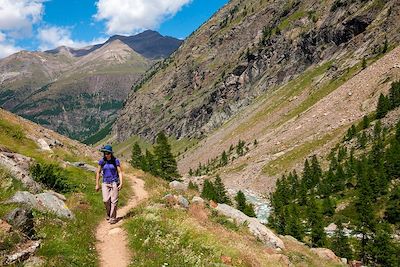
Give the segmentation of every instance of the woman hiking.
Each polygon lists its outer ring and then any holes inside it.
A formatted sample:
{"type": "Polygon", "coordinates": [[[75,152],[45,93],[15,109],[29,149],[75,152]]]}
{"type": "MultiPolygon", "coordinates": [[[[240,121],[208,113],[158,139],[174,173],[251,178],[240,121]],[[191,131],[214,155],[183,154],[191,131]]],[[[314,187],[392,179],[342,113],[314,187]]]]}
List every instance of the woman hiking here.
{"type": "Polygon", "coordinates": [[[105,206],[107,217],[106,217],[110,224],[115,224],[117,221],[117,207],[119,190],[121,189],[122,185],[123,178],[120,163],[118,159],[114,157],[112,148],[110,145],[106,145],[99,150],[103,153],[103,158],[99,160],[98,165],[99,165],[96,172],[96,191],[100,191],[100,185],[99,183],[101,172],[103,177],[102,182],[102,195],[105,206]]]}

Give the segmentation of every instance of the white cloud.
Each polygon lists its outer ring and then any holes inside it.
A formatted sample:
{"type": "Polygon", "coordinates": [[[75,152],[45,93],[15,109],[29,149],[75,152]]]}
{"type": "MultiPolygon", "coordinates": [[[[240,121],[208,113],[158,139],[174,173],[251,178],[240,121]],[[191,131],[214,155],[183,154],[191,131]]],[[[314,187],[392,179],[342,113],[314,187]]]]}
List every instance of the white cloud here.
{"type": "Polygon", "coordinates": [[[0,0],[0,30],[4,32],[13,37],[24,37],[31,36],[32,32],[32,25],[40,21],[41,21],[44,10],[43,2],[46,0],[0,0]]]}
{"type": "Polygon", "coordinates": [[[74,48],[81,48],[90,45],[95,44],[102,43],[107,40],[104,38],[93,39],[92,41],[87,41],[73,40],[71,36],[71,32],[70,28],[66,27],[50,26],[38,30],[38,38],[40,42],[39,50],[49,50],[61,46],[66,46],[74,48]]]}
{"type": "Polygon", "coordinates": [[[11,42],[6,39],[6,35],[4,33],[0,32],[0,58],[3,58],[8,56],[21,50],[21,48],[14,45],[15,44],[11,42]]]}
{"type": "Polygon", "coordinates": [[[100,0],[96,3],[97,7],[97,13],[94,17],[98,20],[106,20],[107,34],[133,34],[145,29],[155,29],[167,18],[173,16],[185,5],[191,2],[193,0],[100,0]]]}

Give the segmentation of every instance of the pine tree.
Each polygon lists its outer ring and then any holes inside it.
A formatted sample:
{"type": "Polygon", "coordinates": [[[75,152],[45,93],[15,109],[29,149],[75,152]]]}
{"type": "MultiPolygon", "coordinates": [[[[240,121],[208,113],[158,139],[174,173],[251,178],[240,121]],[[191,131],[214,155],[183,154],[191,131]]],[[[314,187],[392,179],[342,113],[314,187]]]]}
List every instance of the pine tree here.
{"type": "Polygon", "coordinates": [[[389,94],[390,109],[394,109],[400,106],[400,81],[396,82],[393,82],[390,89],[389,94]]]}
{"type": "Polygon", "coordinates": [[[158,175],[156,163],[154,155],[148,150],[146,150],[145,158],[143,166],[143,170],[150,173],[155,176],[157,176],[158,175]]]}
{"type": "Polygon", "coordinates": [[[310,196],[310,198],[308,204],[308,220],[311,231],[310,235],[311,239],[311,245],[314,247],[324,247],[326,244],[326,234],[324,230],[323,222],[323,218],[321,212],[318,207],[315,201],[315,196],[310,196]]]}
{"type": "Polygon", "coordinates": [[[374,229],[375,221],[373,207],[373,197],[372,199],[373,192],[370,181],[367,173],[371,171],[367,160],[364,155],[357,165],[356,175],[357,177],[357,198],[355,203],[356,211],[358,216],[358,220],[357,231],[362,235],[360,256],[364,263],[368,258],[368,254],[367,247],[370,241],[370,236],[374,229]]]}
{"type": "Polygon", "coordinates": [[[236,148],[236,152],[239,156],[243,156],[244,154],[244,150],[245,142],[241,140],[240,141],[239,139],[238,144],[236,148]]]}
{"type": "Polygon", "coordinates": [[[303,225],[302,224],[300,216],[299,208],[297,204],[292,204],[288,206],[287,207],[285,212],[287,219],[287,223],[285,227],[285,234],[292,236],[298,240],[301,241],[303,240],[305,234],[303,225]]]}
{"type": "Polygon", "coordinates": [[[367,62],[365,56],[362,61],[362,69],[365,69],[367,66],[367,62]]]}
{"type": "Polygon", "coordinates": [[[238,210],[243,211],[245,210],[246,206],[246,199],[244,194],[240,189],[237,193],[236,197],[235,197],[237,208],[238,210]]]}
{"type": "Polygon", "coordinates": [[[343,225],[343,221],[341,218],[336,222],[337,228],[332,238],[332,249],[335,253],[338,256],[342,258],[351,259],[353,258],[353,255],[351,247],[350,248],[348,237],[345,235],[343,225]]]}
{"type": "Polygon", "coordinates": [[[226,151],[223,151],[222,156],[221,154],[220,166],[226,166],[228,163],[228,157],[226,151]]]}
{"type": "Polygon", "coordinates": [[[311,165],[311,183],[310,188],[312,188],[316,186],[320,181],[322,176],[322,168],[321,168],[317,158],[316,155],[314,155],[312,156],[311,165]]]}
{"type": "Polygon", "coordinates": [[[214,186],[216,194],[216,202],[218,203],[222,203],[231,204],[231,202],[227,194],[226,189],[219,175],[217,175],[214,184],[214,186]]]}
{"type": "Polygon", "coordinates": [[[313,175],[311,167],[309,163],[308,159],[306,159],[304,165],[303,172],[302,183],[304,183],[306,188],[309,189],[311,189],[313,184],[313,175]]]}
{"type": "Polygon", "coordinates": [[[370,122],[370,120],[368,116],[366,115],[363,117],[362,128],[365,129],[369,128],[370,122]]]}
{"type": "Polygon", "coordinates": [[[387,208],[385,212],[385,219],[389,222],[393,224],[400,223],[400,188],[398,185],[398,187],[394,189],[390,196],[389,200],[387,204],[387,208]]]}
{"type": "Polygon", "coordinates": [[[331,216],[334,214],[335,210],[334,204],[330,197],[328,197],[324,199],[322,205],[322,213],[325,215],[330,217],[331,216]]]}
{"type": "Polygon", "coordinates": [[[397,262],[396,257],[396,248],[392,239],[391,235],[392,231],[389,225],[384,223],[378,225],[373,239],[371,243],[369,244],[368,249],[368,254],[371,255],[374,265],[383,266],[398,266],[399,262],[397,262]]]}
{"type": "Polygon", "coordinates": [[[131,165],[135,168],[143,169],[143,164],[144,160],[141,149],[138,143],[136,142],[135,142],[132,148],[131,165]]]}
{"type": "Polygon", "coordinates": [[[367,137],[366,132],[363,131],[358,137],[358,143],[360,148],[365,149],[368,142],[368,138],[367,137]]]}
{"type": "Polygon", "coordinates": [[[381,119],[381,118],[385,117],[388,112],[390,108],[390,103],[388,98],[382,94],[380,94],[380,95],[377,106],[376,111],[376,115],[377,119],[381,119]]]}
{"type": "Polygon", "coordinates": [[[168,142],[167,138],[164,132],[160,132],[157,137],[156,142],[154,149],[155,154],[156,158],[157,168],[160,176],[168,181],[172,181],[180,177],[177,168],[177,164],[175,159],[171,151],[171,147],[168,142]]]}
{"type": "Polygon", "coordinates": [[[192,182],[191,180],[188,185],[188,189],[191,190],[199,191],[199,188],[197,184],[192,182]]]}
{"type": "Polygon", "coordinates": [[[193,176],[194,173],[191,167],[188,173],[190,177],[193,176]]]}
{"type": "Polygon", "coordinates": [[[211,181],[207,180],[204,181],[203,189],[201,195],[202,198],[210,200],[217,201],[217,194],[214,185],[211,181]]]}

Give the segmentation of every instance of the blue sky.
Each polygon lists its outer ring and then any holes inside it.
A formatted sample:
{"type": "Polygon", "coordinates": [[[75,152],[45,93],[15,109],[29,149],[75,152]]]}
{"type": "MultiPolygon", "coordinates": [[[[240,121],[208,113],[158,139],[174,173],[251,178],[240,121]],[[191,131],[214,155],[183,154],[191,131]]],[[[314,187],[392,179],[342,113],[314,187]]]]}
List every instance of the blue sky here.
{"type": "Polygon", "coordinates": [[[185,38],[196,29],[229,0],[0,0],[0,57],[4,57],[21,49],[34,50],[46,50],[62,45],[74,47],[79,47],[104,41],[109,37],[115,34],[134,35],[146,29],[158,30],[161,34],[181,38],[185,38]]]}

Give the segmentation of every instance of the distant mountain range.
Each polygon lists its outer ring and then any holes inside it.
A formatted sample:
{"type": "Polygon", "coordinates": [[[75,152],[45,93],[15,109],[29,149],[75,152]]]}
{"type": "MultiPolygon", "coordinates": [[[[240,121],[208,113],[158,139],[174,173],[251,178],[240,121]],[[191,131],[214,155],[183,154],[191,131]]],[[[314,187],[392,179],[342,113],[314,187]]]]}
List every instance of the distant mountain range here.
{"type": "Polygon", "coordinates": [[[0,60],[0,106],[68,136],[83,141],[114,121],[116,117],[116,111],[119,110],[132,87],[146,70],[156,62],[170,55],[181,45],[182,41],[175,38],[163,36],[154,31],[146,31],[134,36],[113,36],[104,43],[77,49],[64,46],[43,52],[36,52],[22,51],[0,60]]]}

